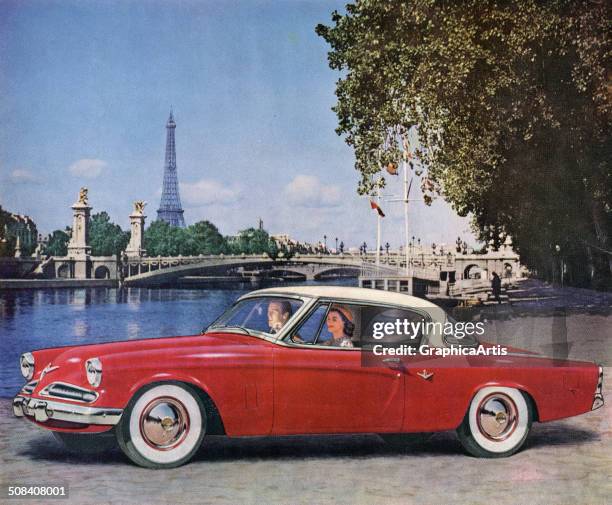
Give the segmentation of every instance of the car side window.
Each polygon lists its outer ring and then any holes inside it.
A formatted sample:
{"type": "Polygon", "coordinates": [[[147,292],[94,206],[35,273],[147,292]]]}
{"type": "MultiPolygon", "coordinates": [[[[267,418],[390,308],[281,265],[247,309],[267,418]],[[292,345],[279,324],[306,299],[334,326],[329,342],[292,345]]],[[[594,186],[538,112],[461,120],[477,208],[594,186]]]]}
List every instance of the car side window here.
{"type": "Polygon", "coordinates": [[[423,315],[417,312],[406,309],[375,307],[366,307],[362,312],[362,319],[363,327],[362,336],[363,344],[396,344],[400,343],[412,346],[418,346],[422,338],[424,326],[427,321],[423,315]]]}
{"type": "Polygon", "coordinates": [[[295,343],[304,344],[314,344],[320,331],[322,325],[323,325],[329,306],[328,304],[322,304],[317,307],[308,317],[305,321],[300,324],[297,329],[289,339],[295,343]]]}
{"type": "Polygon", "coordinates": [[[361,310],[360,305],[340,303],[331,303],[318,337],[315,344],[332,348],[356,348],[360,346],[361,310]]]}
{"type": "Polygon", "coordinates": [[[375,344],[383,344],[395,345],[399,343],[414,346],[418,346],[422,338],[425,320],[423,314],[412,310],[371,305],[364,305],[327,302],[319,304],[297,328],[288,339],[294,343],[330,347],[329,349],[370,347],[375,344]]]}

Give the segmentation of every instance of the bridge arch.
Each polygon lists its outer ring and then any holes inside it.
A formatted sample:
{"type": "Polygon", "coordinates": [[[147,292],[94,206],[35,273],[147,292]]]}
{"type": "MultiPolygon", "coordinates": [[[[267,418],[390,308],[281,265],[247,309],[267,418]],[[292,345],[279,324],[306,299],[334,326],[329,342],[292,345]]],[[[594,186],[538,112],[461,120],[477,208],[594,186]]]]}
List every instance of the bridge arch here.
{"type": "Polygon", "coordinates": [[[336,266],[320,271],[314,275],[314,280],[321,280],[330,277],[357,277],[361,274],[361,269],[356,267],[350,266],[336,266]]]}
{"type": "Polygon", "coordinates": [[[465,267],[463,274],[463,279],[486,279],[486,275],[487,271],[477,264],[473,263],[465,267]]]}
{"type": "Polygon", "coordinates": [[[133,263],[126,270],[125,284],[135,286],[150,286],[168,284],[181,277],[203,275],[214,276],[225,275],[231,272],[266,277],[272,272],[284,271],[306,276],[308,280],[328,270],[352,268],[352,272],[357,274],[363,263],[361,258],[338,256],[324,256],[320,257],[304,256],[294,257],[287,261],[279,261],[265,256],[247,256],[164,258],[139,259],[140,269],[133,263]],[[153,264],[159,265],[157,269],[152,268],[153,264]]]}
{"type": "Polygon", "coordinates": [[[273,270],[266,271],[267,277],[282,277],[286,279],[288,278],[291,280],[307,280],[307,275],[302,272],[296,271],[290,268],[282,269],[271,269],[273,270]]]}
{"type": "Polygon", "coordinates": [[[70,274],[71,270],[70,265],[69,263],[63,263],[58,267],[57,272],[57,277],[60,278],[70,278],[70,274]]]}
{"type": "Polygon", "coordinates": [[[97,279],[110,279],[110,271],[108,267],[102,265],[97,267],[94,272],[94,278],[97,279]]]}

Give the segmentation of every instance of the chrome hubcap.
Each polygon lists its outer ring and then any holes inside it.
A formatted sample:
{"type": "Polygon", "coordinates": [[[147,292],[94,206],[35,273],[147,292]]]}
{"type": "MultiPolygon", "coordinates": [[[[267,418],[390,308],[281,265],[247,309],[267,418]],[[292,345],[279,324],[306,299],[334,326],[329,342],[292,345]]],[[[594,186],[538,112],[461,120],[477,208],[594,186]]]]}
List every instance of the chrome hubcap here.
{"type": "Polygon", "coordinates": [[[480,432],[490,440],[499,441],[505,440],[513,433],[518,421],[518,415],[516,406],[513,400],[507,395],[499,393],[495,393],[484,398],[480,403],[477,412],[477,421],[480,432]]]}
{"type": "Polygon", "coordinates": [[[140,429],[142,437],[149,446],[159,450],[168,450],[177,446],[183,441],[189,430],[189,417],[186,409],[183,404],[173,398],[157,398],[148,404],[144,409],[140,418],[140,429]]]}

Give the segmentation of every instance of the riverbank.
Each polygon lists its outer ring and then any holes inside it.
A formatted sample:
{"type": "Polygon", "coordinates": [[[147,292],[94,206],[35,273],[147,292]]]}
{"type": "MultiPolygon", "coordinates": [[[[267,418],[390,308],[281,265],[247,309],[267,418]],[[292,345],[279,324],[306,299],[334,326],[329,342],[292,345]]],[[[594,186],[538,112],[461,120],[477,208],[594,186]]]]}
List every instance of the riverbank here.
{"type": "Polygon", "coordinates": [[[112,279],[0,279],[0,290],[5,289],[45,289],[68,288],[115,288],[119,286],[119,281],[112,279]]]}

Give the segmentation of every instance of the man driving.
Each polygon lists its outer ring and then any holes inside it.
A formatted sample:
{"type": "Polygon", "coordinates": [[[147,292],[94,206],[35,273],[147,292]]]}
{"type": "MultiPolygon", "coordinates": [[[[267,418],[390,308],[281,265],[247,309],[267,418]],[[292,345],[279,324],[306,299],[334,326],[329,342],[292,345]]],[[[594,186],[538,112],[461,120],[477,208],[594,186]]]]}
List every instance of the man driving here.
{"type": "Polygon", "coordinates": [[[290,303],[285,300],[274,300],[269,302],[267,311],[268,325],[270,328],[269,333],[274,334],[279,332],[292,315],[292,308],[290,303]]]}

